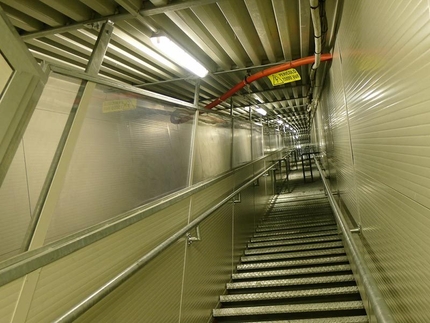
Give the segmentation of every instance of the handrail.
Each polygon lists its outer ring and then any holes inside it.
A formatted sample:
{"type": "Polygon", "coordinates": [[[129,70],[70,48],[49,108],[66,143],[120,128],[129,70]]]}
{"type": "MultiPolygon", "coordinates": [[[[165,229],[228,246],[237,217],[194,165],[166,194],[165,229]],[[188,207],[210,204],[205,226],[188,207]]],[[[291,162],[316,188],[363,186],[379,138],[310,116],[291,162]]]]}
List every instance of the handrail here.
{"type": "MultiPolygon", "coordinates": [[[[242,166],[239,166],[227,172],[216,177],[199,183],[162,197],[154,201],[150,202],[93,226],[34,250],[25,252],[7,260],[0,262],[0,287],[35,270],[51,263],[104,238],[140,221],[147,217],[168,207],[226,178],[236,172],[244,168],[271,157],[272,154],[262,157],[242,166]]],[[[276,154],[284,150],[283,149],[273,153],[276,154]]]]}
{"type": "Polygon", "coordinates": [[[233,198],[244,189],[253,184],[255,180],[267,173],[270,170],[276,166],[276,163],[270,166],[234,191],[218,203],[213,206],[180,230],[168,238],[138,260],[102,286],[68,311],[60,317],[53,321],[53,323],[65,323],[72,322],[100,301],[141,269],[162,252],[183,236],[189,231],[195,227],[226,203],[233,198]]]}
{"type": "Polygon", "coordinates": [[[340,228],[344,236],[347,245],[350,251],[356,268],[360,277],[373,311],[378,323],[395,323],[394,319],[380,291],[377,286],[377,284],[370,272],[363,257],[360,253],[346,222],[344,216],[339,208],[329,187],[328,181],[323,175],[321,166],[316,156],[314,156],[317,168],[320,174],[331,206],[340,228]]]}

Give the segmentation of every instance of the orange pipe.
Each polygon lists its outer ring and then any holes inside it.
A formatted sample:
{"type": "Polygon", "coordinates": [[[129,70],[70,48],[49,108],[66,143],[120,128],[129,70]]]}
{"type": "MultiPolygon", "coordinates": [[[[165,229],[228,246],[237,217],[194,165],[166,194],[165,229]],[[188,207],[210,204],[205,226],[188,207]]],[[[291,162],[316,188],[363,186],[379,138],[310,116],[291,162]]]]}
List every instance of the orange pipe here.
{"type": "MultiPolygon", "coordinates": [[[[281,64],[261,71],[247,77],[242,81],[237,84],[232,88],[224,94],[212,102],[205,106],[206,109],[211,109],[218,105],[230,97],[235,93],[247,85],[257,80],[270,75],[293,68],[314,63],[315,59],[315,56],[310,56],[303,58],[299,59],[286,63],[281,64]]],[[[327,61],[332,59],[332,54],[321,54],[321,61],[327,61]]]]}

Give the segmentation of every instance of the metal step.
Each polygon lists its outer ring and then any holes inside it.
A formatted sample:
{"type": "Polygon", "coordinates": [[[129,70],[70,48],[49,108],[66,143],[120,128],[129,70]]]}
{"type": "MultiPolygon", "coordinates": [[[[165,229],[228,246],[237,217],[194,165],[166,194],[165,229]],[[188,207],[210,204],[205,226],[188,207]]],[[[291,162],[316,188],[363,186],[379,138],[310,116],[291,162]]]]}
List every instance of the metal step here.
{"type": "Polygon", "coordinates": [[[286,229],[278,231],[259,232],[255,233],[253,237],[255,238],[260,237],[266,237],[279,235],[294,234],[301,234],[311,232],[325,231],[329,230],[333,230],[337,229],[337,227],[334,223],[333,225],[320,226],[316,227],[298,228],[290,229],[286,229]]]}
{"type": "Polygon", "coordinates": [[[275,226],[258,228],[257,227],[256,232],[261,233],[259,232],[275,231],[304,228],[305,230],[306,228],[319,227],[327,225],[332,225],[336,223],[334,219],[330,219],[332,220],[328,220],[321,222],[313,223],[293,224],[277,225],[275,226]]]}
{"type": "Polygon", "coordinates": [[[255,281],[237,282],[227,283],[227,290],[234,290],[267,288],[271,288],[276,287],[276,288],[292,286],[314,285],[327,284],[342,283],[351,282],[355,282],[353,275],[333,275],[335,276],[312,277],[297,278],[287,279],[283,279],[265,280],[255,281]]]}
{"type": "Polygon", "coordinates": [[[239,264],[236,269],[239,271],[253,271],[269,269],[278,268],[301,267],[311,266],[315,266],[329,264],[343,263],[348,262],[347,256],[342,255],[338,256],[308,259],[304,259],[284,261],[265,262],[257,263],[253,263],[239,264]]]}
{"type": "Polygon", "coordinates": [[[303,304],[285,305],[265,306],[248,307],[236,308],[229,308],[213,309],[213,316],[217,318],[222,317],[233,317],[242,316],[265,315],[284,314],[303,313],[328,312],[337,311],[360,310],[364,309],[363,303],[360,301],[351,301],[347,302],[339,302],[323,303],[303,304]]]}
{"type": "Polygon", "coordinates": [[[245,255],[249,255],[270,254],[275,253],[292,252],[310,250],[328,249],[335,248],[343,247],[342,241],[337,241],[333,242],[327,242],[312,244],[307,244],[287,246],[283,246],[264,248],[259,248],[249,249],[245,250],[245,255]]]}
{"type": "Polygon", "coordinates": [[[282,253],[262,255],[244,256],[241,257],[241,263],[248,262],[256,262],[276,260],[287,259],[297,258],[318,257],[339,254],[345,254],[344,248],[338,248],[334,249],[328,249],[296,252],[282,253]]]}
{"type": "Polygon", "coordinates": [[[251,238],[249,243],[256,243],[273,241],[286,240],[290,240],[294,241],[296,239],[303,239],[313,237],[320,237],[332,235],[338,235],[338,230],[336,229],[334,230],[319,231],[313,232],[303,233],[272,235],[274,236],[267,236],[251,238]]]}
{"type": "Polygon", "coordinates": [[[309,215],[298,214],[292,215],[269,215],[264,218],[263,217],[262,223],[287,222],[298,221],[303,221],[303,220],[307,221],[321,219],[327,217],[333,218],[334,217],[332,213],[330,212],[324,212],[326,213],[321,213],[309,215]]]}
{"type": "Polygon", "coordinates": [[[336,317],[325,318],[315,319],[303,319],[291,321],[292,320],[287,320],[265,321],[247,321],[250,323],[367,323],[369,322],[367,316],[362,315],[364,316],[358,316],[336,317]]]}
{"type": "Polygon", "coordinates": [[[254,243],[248,243],[247,247],[250,249],[257,248],[264,248],[277,246],[300,245],[305,244],[316,243],[320,243],[332,241],[339,241],[340,239],[339,235],[337,233],[333,235],[329,235],[321,237],[312,237],[299,239],[281,240],[273,241],[269,241],[254,243]]]}
{"type": "Polygon", "coordinates": [[[316,205],[312,207],[308,207],[296,208],[287,206],[285,207],[276,207],[271,209],[269,216],[275,216],[280,215],[293,216],[302,214],[303,215],[318,213],[332,213],[332,210],[330,206],[320,205],[316,205]]]}
{"type": "Polygon", "coordinates": [[[279,300],[283,300],[295,298],[323,297],[341,295],[347,295],[360,293],[357,286],[345,286],[347,287],[329,288],[315,289],[301,290],[289,291],[275,292],[253,293],[242,294],[224,295],[220,295],[220,302],[223,303],[254,302],[262,301],[279,300]]]}
{"type": "Polygon", "coordinates": [[[282,217],[286,218],[291,217],[306,216],[310,216],[322,214],[332,214],[332,210],[329,205],[328,207],[324,206],[317,206],[319,207],[311,208],[306,208],[296,209],[284,208],[272,209],[270,213],[266,216],[267,218],[274,217],[282,217]]]}
{"type": "Polygon", "coordinates": [[[302,224],[300,225],[325,222],[331,221],[332,222],[334,221],[334,217],[331,215],[327,215],[329,216],[322,216],[318,218],[300,219],[283,220],[279,220],[273,221],[267,220],[261,223],[258,227],[258,229],[264,228],[271,227],[286,225],[291,225],[302,224]]]}
{"type": "Polygon", "coordinates": [[[349,264],[347,265],[341,265],[323,266],[311,267],[288,269],[281,270],[259,271],[255,271],[251,272],[241,273],[232,274],[232,280],[258,279],[283,276],[304,275],[339,272],[350,271],[352,270],[349,264]]]}

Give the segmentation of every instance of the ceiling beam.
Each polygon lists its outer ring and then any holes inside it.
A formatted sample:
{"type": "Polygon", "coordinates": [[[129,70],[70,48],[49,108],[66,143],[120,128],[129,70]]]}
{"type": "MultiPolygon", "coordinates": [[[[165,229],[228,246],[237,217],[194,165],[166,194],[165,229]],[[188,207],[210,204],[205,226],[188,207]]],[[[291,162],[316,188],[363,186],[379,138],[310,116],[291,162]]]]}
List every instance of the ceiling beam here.
{"type": "Polygon", "coordinates": [[[150,8],[140,10],[139,13],[143,16],[151,16],[160,14],[164,14],[168,12],[177,11],[199,6],[211,4],[218,2],[220,0],[190,0],[188,1],[177,1],[172,3],[168,5],[150,8]]]}

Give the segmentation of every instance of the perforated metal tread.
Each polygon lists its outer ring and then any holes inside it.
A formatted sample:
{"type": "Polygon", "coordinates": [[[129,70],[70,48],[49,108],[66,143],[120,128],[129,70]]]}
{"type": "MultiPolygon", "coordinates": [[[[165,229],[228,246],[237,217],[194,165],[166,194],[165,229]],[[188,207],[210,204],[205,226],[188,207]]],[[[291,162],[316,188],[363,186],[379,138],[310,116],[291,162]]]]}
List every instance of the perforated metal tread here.
{"type": "Polygon", "coordinates": [[[224,303],[245,302],[265,301],[270,300],[288,299],[295,298],[323,297],[339,295],[347,295],[360,293],[357,286],[348,286],[346,287],[328,288],[303,290],[287,291],[275,292],[253,293],[242,294],[224,295],[220,295],[220,302],[224,303]]]}
{"type": "Polygon", "coordinates": [[[270,221],[274,220],[281,221],[287,221],[297,219],[316,219],[324,217],[333,217],[333,213],[330,211],[319,210],[321,211],[310,213],[303,213],[305,214],[297,213],[286,213],[282,212],[276,213],[271,213],[265,217],[264,217],[263,221],[270,221]]]}
{"type": "Polygon", "coordinates": [[[339,272],[346,271],[350,271],[351,269],[350,265],[333,265],[331,266],[325,266],[313,267],[299,268],[280,270],[262,271],[241,273],[233,274],[232,277],[233,280],[250,279],[256,279],[274,277],[293,275],[307,275],[314,274],[339,272]]]}
{"type": "Polygon", "coordinates": [[[333,216],[329,215],[331,216],[321,216],[320,218],[300,219],[302,220],[297,219],[283,220],[268,220],[261,223],[258,227],[260,229],[274,227],[288,225],[294,225],[298,223],[303,224],[301,225],[310,224],[314,224],[323,222],[334,221],[334,220],[333,216]]]}
{"type": "Polygon", "coordinates": [[[286,229],[278,231],[259,232],[255,233],[253,237],[255,238],[260,237],[267,237],[280,235],[293,234],[301,234],[309,232],[314,232],[323,231],[334,230],[338,227],[334,224],[330,225],[322,226],[315,227],[299,228],[286,229]]]}
{"type": "Polygon", "coordinates": [[[353,275],[336,275],[334,276],[312,277],[299,278],[287,279],[277,279],[269,280],[255,281],[239,282],[227,283],[227,290],[250,289],[277,287],[297,286],[302,285],[309,285],[328,284],[350,282],[354,281],[353,275]]]}
{"type": "Polygon", "coordinates": [[[325,231],[320,231],[304,233],[288,234],[282,234],[270,236],[252,238],[250,239],[250,243],[255,243],[271,241],[288,240],[303,239],[313,237],[321,237],[331,235],[338,235],[338,230],[329,230],[325,231]]]}
{"type": "Polygon", "coordinates": [[[320,243],[332,241],[340,241],[340,238],[338,234],[333,234],[335,235],[330,235],[319,237],[312,237],[299,239],[281,240],[273,241],[269,241],[254,243],[248,243],[247,247],[251,249],[256,248],[261,248],[278,246],[297,245],[315,243],[320,243]]]}
{"type": "Polygon", "coordinates": [[[369,322],[367,316],[351,316],[349,317],[336,317],[328,318],[312,319],[290,320],[265,321],[264,322],[260,321],[251,321],[248,323],[367,323],[369,322]]]}
{"type": "Polygon", "coordinates": [[[334,219],[330,219],[332,220],[328,220],[321,222],[316,222],[300,224],[277,225],[275,226],[257,228],[256,231],[257,232],[275,231],[284,230],[296,229],[303,228],[303,229],[315,227],[319,227],[328,225],[332,225],[336,223],[334,219]]]}
{"type": "Polygon", "coordinates": [[[311,244],[292,245],[288,246],[281,246],[265,248],[257,248],[245,250],[245,255],[249,255],[270,254],[275,253],[290,252],[310,250],[314,250],[334,248],[343,247],[342,241],[336,241],[334,242],[326,242],[311,244]]]}
{"type": "Polygon", "coordinates": [[[285,259],[298,258],[314,257],[331,255],[340,254],[345,254],[344,248],[337,248],[335,249],[326,249],[320,250],[304,251],[284,253],[270,254],[257,255],[247,256],[241,256],[241,262],[256,262],[285,259]]]}
{"type": "Polygon", "coordinates": [[[332,257],[328,257],[308,259],[304,259],[284,261],[264,262],[258,263],[254,263],[240,264],[236,267],[238,271],[243,271],[258,270],[274,268],[282,268],[295,267],[317,265],[343,263],[348,262],[348,258],[342,255],[340,256],[332,257]]]}
{"type": "Polygon", "coordinates": [[[348,302],[315,303],[309,304],[279,305],[271,306],[242,307],[236,308],[229,308],[213,309],[213,317],[225,317],[240,316],[261,315],[282,314],[303,313],[322,312],[339,311],[364,309],[363,303],[360,301],[350,301],[348,302]]]}

